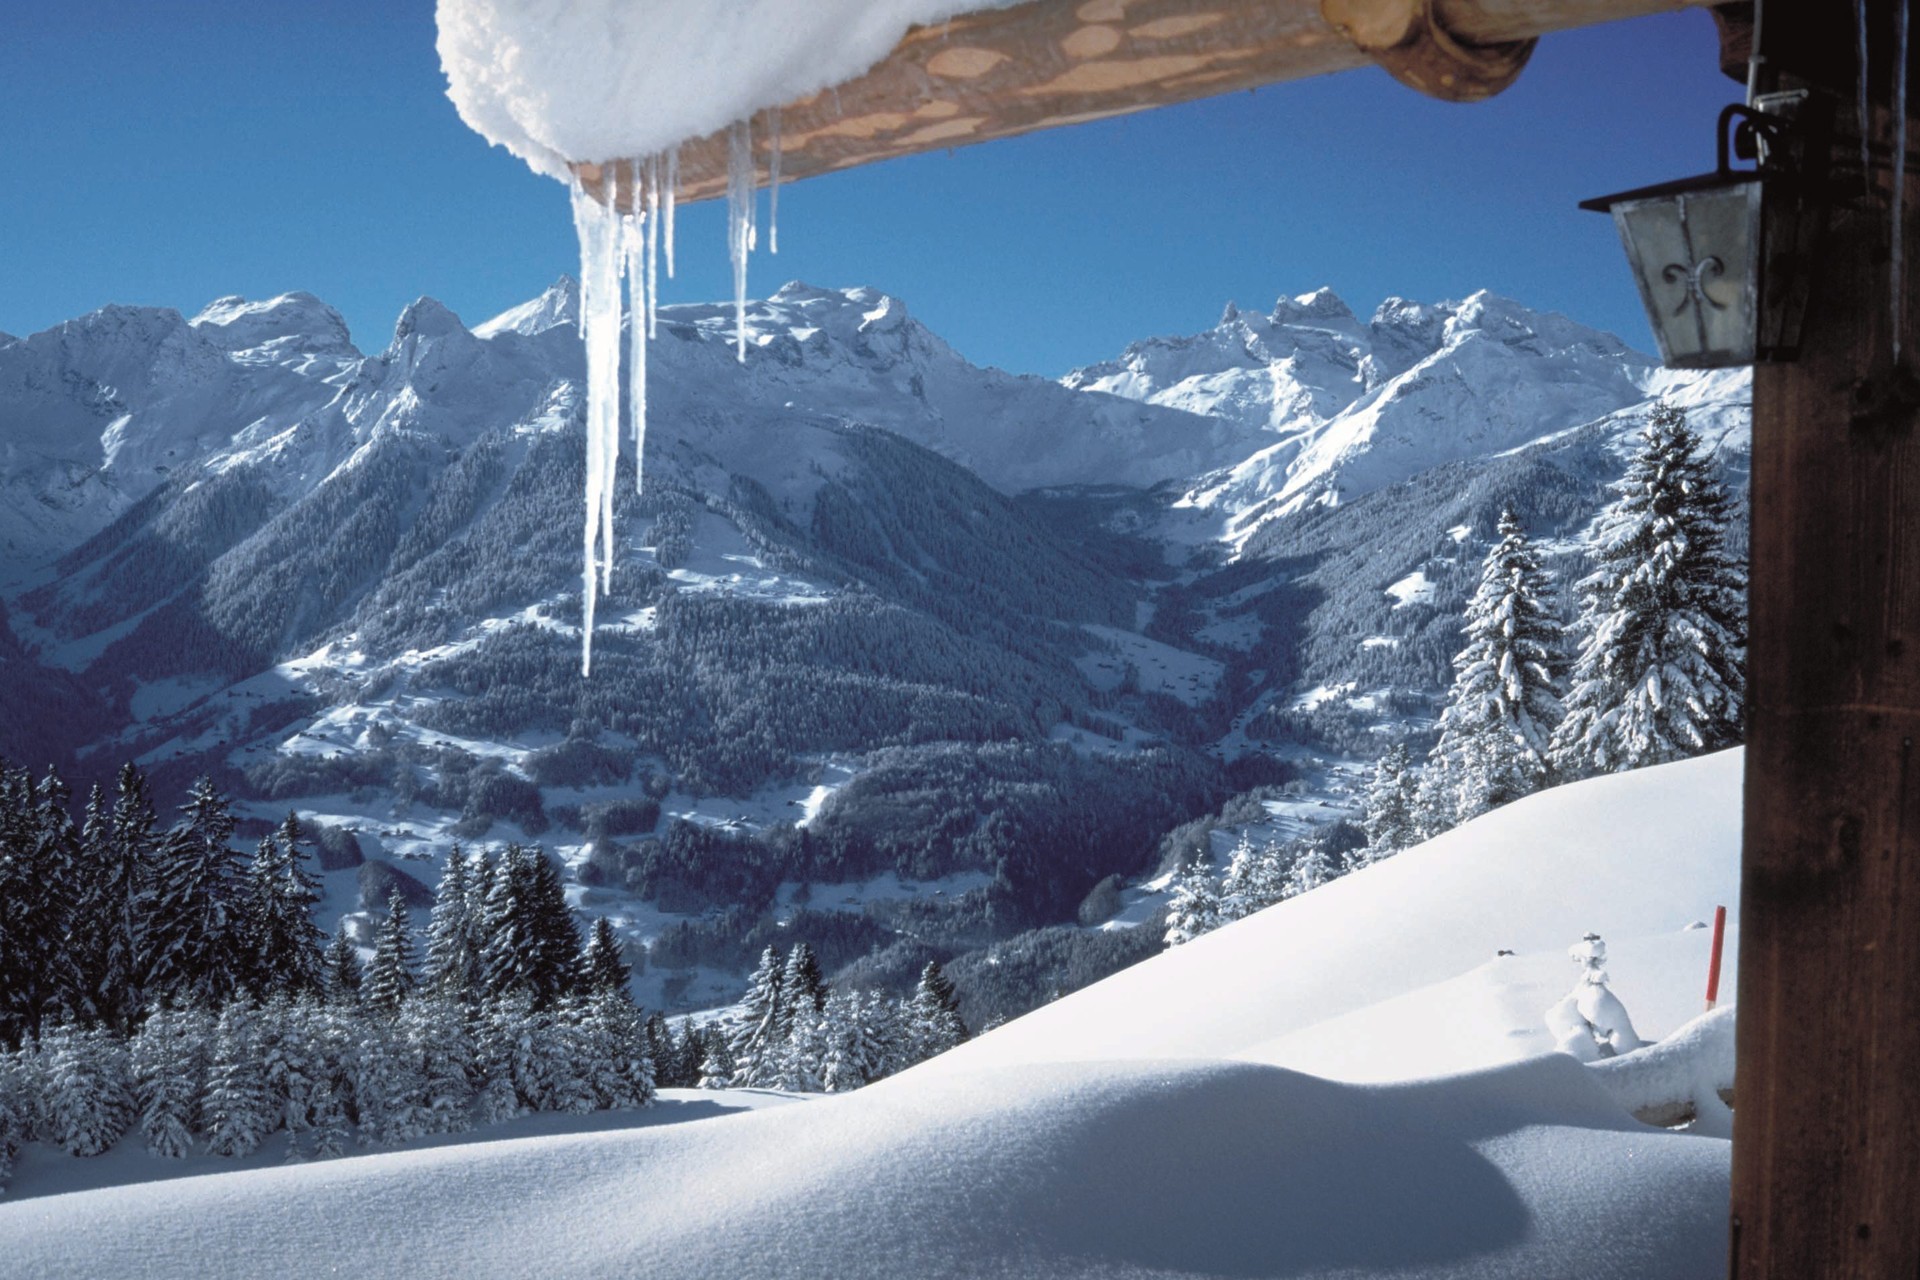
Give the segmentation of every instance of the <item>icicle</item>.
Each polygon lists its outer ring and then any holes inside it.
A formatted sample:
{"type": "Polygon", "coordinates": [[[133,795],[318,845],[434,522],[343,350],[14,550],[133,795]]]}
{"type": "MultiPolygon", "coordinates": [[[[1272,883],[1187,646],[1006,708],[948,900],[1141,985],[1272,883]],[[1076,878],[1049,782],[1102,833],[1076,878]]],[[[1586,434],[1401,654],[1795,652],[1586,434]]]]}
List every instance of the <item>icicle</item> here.
{"type": "Polygon", "coordinates": [[[1890,302],[1892,317],[1891,343],[1893,361],[1897,365],[1901,359],[1904,327],[1903,270],[1904,237],[1903,232],[1907,145],[1907,95],[1910,0],[1901,0],[1898,18],[1893,103],[1893,170],[1891,199],[1892,219],[1890,262],[1890,302]]]}
{"type": "Polygon", "coordinates": [[[769,253],[778,255],[778,211],[782,164],[781,115],[778,107],[768,111],[770,156],[769,161],[769,253]]]}
{"type": "Polygon", "coordinates": [[[737,359],[744,364],[747,344],[746,321],[747,259],[755,244],[754,220],[756,189],[749,122],[741,119],[729,128],[728,198],[728,242],[733,272],[737,359]]]}
{"type": "Polygon", "coordinates": [[[646,218],[646,308],[647,335],[649,339],[657,337],[658,295],[658,251],[661,198],[661,158],[657,155],[648,160],[648,184],[646,218]]]}
{"type": "Polygon", "coordinates": [[[678,149],[677,145],[666,152],[665,204],[664,223],[665,257],[667,278],[672,279],[675,275],[675,215],[678,180],[678,149]]]}
{"type": "Polygon", "coordinates": [[[1863,183],[1870,194],[1873,186],[1870,139],[1871,112],[1869,93],[1869,70],[1868,21],[1865,0],[1855,0],[1858,71],[1857,100],[1859,144],[1863,183]]]}
{"type": "Polygon", "coordinates": [[[612,555],[612,481],[618,453],[621,220],[615,209],[613,182],[609,181],[605,201],[592,197],[576,181],[572,188],[572,211],[581,254],[581,328],[586,348],[588,384],[583,586],[582,675],[590,675],[595,605],[609,578],[612,555]]]}
{"type": "MultiPolygon", "coordinates": [[[[624,220],[625,273],[628,281],[628,403],[635,457],[636,493],[643,491],[644,475],[644,451],[647,411],[647,390],[648,294],[651,284],[651,273],[645,260],[645,248],[651,237],[652,220],[649,210],[639,209],[636,214],[624,220]]],[[[635,170],[637,175],[645,171],[636,161],[635,170]]],[[[639,206],[640,192],[635,191],[635,205],[639,206]]]]}

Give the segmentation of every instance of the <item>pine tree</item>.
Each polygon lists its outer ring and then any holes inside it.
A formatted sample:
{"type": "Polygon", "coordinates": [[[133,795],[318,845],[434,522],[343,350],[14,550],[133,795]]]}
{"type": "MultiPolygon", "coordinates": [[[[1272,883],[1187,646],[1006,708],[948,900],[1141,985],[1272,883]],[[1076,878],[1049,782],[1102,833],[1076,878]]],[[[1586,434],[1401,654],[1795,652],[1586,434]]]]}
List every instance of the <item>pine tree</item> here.
{"type": "Polygon", "coordinates": [[[719,1023],[710,1023],[699,1035],[700,1049],[698,1087],[707,1090],[732,1088],[740,1069],[731,1051],[730,1039],[719,1023]]]}
{"type": "Polygon", "coordinates": [[[731,1083],[737,1087],[772,1087],[777,1076],[782,1024],[787,1022],[783,965],[775,947],[767,945],[748,981],[748,992],[727,1022],[728,1051],[735,1067],[731,1083]]]}
{"type": "Polygon", "coordinates": [[[1309,841],[1294,859],[1289,874],[1288,897],[1298,896],[1322,885],[1335,878],[1340,874],[1332,858],[1320,844],[1309,841]]]}
{"type": "Polygon", "coordinates": [[[78,915],[87,925],[75,937],[90,1005],[100,1019],[124,1035],[135,1025],[145,998],[140,983],[146,965],[144,952],[155,859],[159,848],[158,823],[142,773],[130,762],[120,770],[115,798],[110,808],[97,786],[90,796],[82,836],[84,869],[78,915]]]}
{"type": "Polygon", "coordinates": [[[649,1050],[647,1023],[624,990],[597,992],[578,1001],[578,1011],[587,1061],[591,1068],[586,1077],[598,1107],[626,1109],[650,1105],[654,1097],[656,1084],[655,1060],[649,1050]]]}
{"type": "Polygon", "coordinates": [[[79,882],[83,859],[80,836],[67,810],[68,791],[52,773],[36,784],[29,773],[0,767],[0,1043],[37,1035],[43,1025],[64,1012],[89,1016],[93,1011],[85,996],[85,983],[75,953],[65,945],[74,928],[81,889],[79,882]]]}
{"type": "Polygon", "coordinates": [[[139,1129],[150,1153],[174,1160],[191,1152],[199,1100],[205,1094],[214,1027],[211,1017],[199,1010],[163,1009],[152,1011],[129,1044],[131,1082],[139,1129]]]}
{"type": "Polygon", "coordinates": [[[801,1000],[791,1005],[791,1025],[778,1051],[774,1074],[775,1087],[792,1092],[816,1093],[824,1091],[822,1072],[829,1047],[823,1012],[815,1009],[809,1001],[801,1000]]]}
{"type": "Polygon", "coordinates": [[[348,938],[345,922],[341,921],[323,957],[322,985],[326,999],[332,1004],[351,1005],[358,1001],[363,982],[363,976],[357,950],[348,938]]]}
{"type": "Polygon", "coordinates": [[[274,1118],[268,1098],[263,1070],[259,1060],[255,1010],[238,999],[224,1007],[216,1027],[205,1096],[201,1109],[212,1154],[239,1157],[255,1151],[272,1127],[274,1118]]]}
{"type": "Polygon", "coordinates": [[[595,918],[582,959],[582,988],[585,993],[594,997],[613,995],[630,1001],[629,989],[631,969],[622,956],[621,946],[608,919],[602,916],[595,918]]]}
{"type": "Polygon", "coordinates": [[[1286,895],[1287,880],[1284,856],[1278,846],[1270,841],[1256,846],[1244,831],[1236,846],[1219,889],[1219,922],[1225,923],[1244,917],[1282,900],[1286,895]]]}
{"type": "Polygon", "coordinates": [[[367,1009],[391,1016],[397,1014],[402,1002],[415,988],[414,951],[408,910],[403,895],[396,890],[389,898],[387,915],[375,937],[374,953],[365,973],[361,989],[361,1002],[367,1009]]]}
{"type": "Polygon", "coordinates": [[[473,1095],[471,1081],[477,1070],[476,1051],[460,1004],[447,995],[423,992],[408,999],[401,1007],[397,1031],[412,1059],[412,1069],[420,1080],[421,1127],[428,1133],[462,1132],[470,1126],[469,1103],[473,1095]]]}
{"type": "Polygon", "coordinates": [[[227,802],[211,781],[202,777],[191,788],[179,822],[164,838],[157,854],[145,990],[150,1000],[187,1002],[211,1009],[223,1005],[239,988],[246,965],[243,925],[245,913],[243,869],[240,857],[230,846],[235,824],[227,802]]]}
{"type": "Polygon", "coordinates": [[[1181,869],[1169,904],[1165,943],[1169,947],[1184,944],[1218,927],[1223,922],[1219,894],[1214,882],[1209,854],[1203,851],[1181,869]]]}
{"type": "Polygon", "coordinates": [[[790,949],[784,969],[781,983],[782,999],[780,1034],[784,1037],[790,1033],[796,1016],[803,1008],[818,1013],[824,1008],[827,997],[827,987],[815,953],[808,943],[801,940],[790,949]]]}
{"type": "Polygon", "coordinates": [[[279,861],[266,916],[271,962],[268,972],[268,990],[308,996],[321,990],[322,968],[327,936],[312,918],[321,898],[318,882],[307,866],[306,850],[312,846],[295,813],[289,812],[278,832],[279,861]]]}
{"type": "Polygon", "coordinates": [[[1499,539],[1484,558],[1480,582],[1467,606],[1463,626],[1465,643],[1454,659],[1455,679],[1440,721],[1441,733],[1428,767],[1437,776],[1445,810],[1439,817],[1450,826],[1536,791],[1550,779],[1550,738],[1563,713],[1556,691],[1560,666],[1559,625],[1551,610],[1552,582],[1539,564],[1513,511],[1502,512],[1498,527],[1499,539]]]}
{"type": "Polygon", "coordinates": [[[1729,504],[1680,408],[1663,403],[1652,412],[1639,450],[1596,523],[1597,569],[1578,584],[1584,607],[1578,627],[1581,640],[1564,717],[1551,742],[1555,763],[1568,777],[1636,768],[1713,751],[1740,742],[1744,713],[1744,572],[1724,546],[1729,504]]]}
{"type": "Polygon", "coordinates": [[[469,1001],[477,995],[478,954],[475,945],[476,930],[471,909],[468,863],[459,844],[452,845],[440,879],[428,925],[423,988],[457,1001],[469,1001]]]}
{"type": "Polygon", "coordinates": [[[910,1001],[911,1037],[917,1059],[923,1060],[947,1051],[968,1039],[970,1032],[960,1013],[956,990],[937,961],[929,961],[923,970],[910,1001]]]}
{"type": "Polygon", "coordinates": [[[537,1007],[546,1007],[574,990],[579,978],[580,944],[557,872],[543,852],[510,844],[494,870],[482,911],[480,964],[483,992],[492,998],[520,990],[529,995],[537,1007]]]}
{"type": "Polygon", "coordinates": [[[477,1103],[482,1123],[495,1124],[522,1114],[541,1090],[532,1032],[533,1012],[530,998],[523,992],[513,992],[483,1006],[475,1028],[475,1050],[480,1080],[477,1103]]]}
{"type": "Polygon", "coordinates": [[[1423,825],[1419,817],[1416,783],[1411,771],[1410,755],[1404,743],[1394,743],[1378,760],[1364,799],[1365,814],[1364,821],[1368,841],[1360,860],[1365,863],[1375,862],[1421,842],[1423,825]]]}
{"type": "Polygon", "coordinates": [[[363,1145],[389,1146],[415,1139],[427,1133],[428,1114],[425,1105],[426,1080],[398,1025],[397,1004],[394,1013],[385,1015],[375,1011],[362,1019],[356,1049],[350,1063],[352,1095],[363,1145]]]}
{"type": "Polygon", "coordinates": [[[126,1045],[105,1029],[64,1022],[49,1029],[39,1044],[45,1093],[42,1103],[46,1118],[48,1139],[75,1156],[93,1156],[110,1149],[129,1128],[134,1112],[126,1045]]]}
{"type": "Polygon", "coordinates": [[[269,1121],[268,1132],[283,1129],[288,1133],[287,1154],[289,1162],[301,1159],[300,1137],[310,1126],[314,1096],[323,1073],[305,1007],[293,1003],[285,994],[275,996],[257,1012],[254,1050],[261,1069],[261,1079],[269,1121]]]}

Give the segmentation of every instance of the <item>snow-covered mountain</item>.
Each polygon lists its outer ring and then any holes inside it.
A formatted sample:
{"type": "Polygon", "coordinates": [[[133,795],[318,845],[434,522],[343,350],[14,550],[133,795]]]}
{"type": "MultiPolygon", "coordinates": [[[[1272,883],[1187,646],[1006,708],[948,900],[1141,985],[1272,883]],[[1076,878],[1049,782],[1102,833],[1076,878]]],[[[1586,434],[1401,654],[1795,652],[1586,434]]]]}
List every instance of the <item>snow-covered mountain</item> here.
{"type": "MultiPolygon", "coordinates": [[[[1388,303],[1365,325],[1325,290],[1283,302],[1269,317],[1230,312],[1208,335],[1136,344],[1120,361],[1055,382],[973,366],[882,293],[790,285],[750,308],[748,361],[735,361],[731,307],[668,306],[652,343],[645,497],[618,485],[619,557],[586,682],[578,674],[583,371],[575,282],[567,280],[474,329],[432,298],[408,306],[381,352],[357,352],[335,312],[308,295],[213,302],[199,316],[116,306],[0,347],[0,587],[10,633],[0,665],[32,697],[10,700],[0,749],[74,761],[78,781],[132,757],[154,772],[159,794],[210,771],[260,820],[289,808],[357,832],[370,858],[433,861],[451,840],[544,839],[634,940],[658,940],[716,906],[746,913],[677,942],[647,977],[649,1001],[679,1007],[729,997],[749,930],[800,918],[839,959],[903,973],[926,958],[963,956],[1030,926],[1065,926],[1097,883],[1149,875],[1167,831],[1257,784],[1295,779],[1329,802],[1312,821],[1343,816],[1341,781],[1389,735],[1420,732],[1448,678],[1459,604],[1501,508],[1510,505],[1569,570],[1652,395],[1686,402],[1737,487],[1745,477],[1745,380],[1668,374],[1609,337],[1483,294],[1457,304],[1388,303]]],[[[1136,957],[1109,933],[1060,962],[1083,974],[1136,957]]]]}
{"type": "Polygon", "coordinates": [[[1243,539],[1261,522],[1315,504],[1341,503],[1451,462],[1498,454],[1683,388],[1705,402],[1739,395],[1742,375],[1677,379],[1612,336],[1481,290],[1460,302],[1422,304],[1389,297],[1365,323],[1332,291],[1325,288],[1278,302],[1270,314],[1245,313],[1230,304],[1215,329],[1193,336],[1136,342],[1117,359],[1073,372],[1063,383],[1212,417],[1236,425],[1243,456],[1219,472],[1196,479],[1184,502],[1223,515],[1234,538],[1243,539]]]}

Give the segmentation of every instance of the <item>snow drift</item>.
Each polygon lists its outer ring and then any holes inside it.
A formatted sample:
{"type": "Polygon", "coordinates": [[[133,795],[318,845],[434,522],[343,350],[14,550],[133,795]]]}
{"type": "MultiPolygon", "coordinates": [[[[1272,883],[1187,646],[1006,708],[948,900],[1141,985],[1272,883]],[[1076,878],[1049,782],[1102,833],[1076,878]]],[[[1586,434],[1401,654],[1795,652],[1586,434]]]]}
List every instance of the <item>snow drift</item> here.
{"type": "Polygon", "coordinates": [[[1573,977],[1565,945],[1590,927],[1608,934],[1617,988],[1650,1034],[1672,1030],[1698,974],[1662,941],[1704,936],[1681,926],[1730,896],[1737,872],[1740,752],[1564,787],[1498,811],[1433,842],[1165,954],[893,1079],[847,1096],[681,1125],[491,1142],[48,1197],[0,1207],[0,1257],[33,1276],[316,1274],[758,1276],[1370,1276],[1666,1279],[1712,1274],[1724,1254],[1729,1147],[1723,1141],[1640,1126],[1616,1098],[1694,1076],[1728,1045],[1725,1013],[1695,1023],[1660,1057],[1603,1073],[1556,1053],[1408,1083],[1344,1084],[1272,1065],[1311,1056],[1310,1032],[1343,1022],[1360,1064],[1377,1075],[1430,1075],[1438,1063],[1514,1057],[1505,1022],[1459,1016],[1462,990],[1527,990],[1487,976],[1553,956],[1532,1023],[1573,977]],[[1519,954],[1479,964],[1496,942],[1519,954]]]}

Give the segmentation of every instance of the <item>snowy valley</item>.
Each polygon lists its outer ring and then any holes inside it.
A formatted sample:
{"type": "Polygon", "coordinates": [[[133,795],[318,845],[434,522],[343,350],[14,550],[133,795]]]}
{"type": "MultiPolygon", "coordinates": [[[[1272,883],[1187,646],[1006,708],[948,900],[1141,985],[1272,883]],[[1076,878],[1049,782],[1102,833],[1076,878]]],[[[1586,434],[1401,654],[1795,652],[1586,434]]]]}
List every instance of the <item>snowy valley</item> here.
{"type": "Polygon", "coordinates": [[[331,309],[309,295],[216,301],[196,316],[117,306],[0,347],[7,620],[0,665],[19,697],[0,726],[0,752],[89,782],[137,760],[165,805],[205,773],[239,801],[245,836],[293,811],[333,832],[321,926],[344,921],[365,946],[396,878],[424,905],[450,843],[541,842],[561,859],[575,909],[611,920],[635,964],[642,1002],[672,1012],[730,1003],[762,945],[805,938],[849,982],[904,989],[929,959],[949,966],[974,1025],[1015,1014],[1158,950],[1154,919],[1176,864],[1203,843],[1220,862],[1237,838],[1349,840],[1364,773],[1387,740],[1428,741],[1459,641],[1459,613],[1501,508],[1511,505],[1555,562],[1578,566],[1588,525],[1656,396],[1682,403],[1736,492],[1745,481],[1745,378],[1665,373],[1609,336],[1483,293],[1455,305],[1387,301],[1365,322],[1326,290],[1282,299],[1267,316],[1230,308],[1211,332],[1146,341],[1057,383],[972,366],[887,295],[792,284],[750,307],[748,360],[736,363],[731,307],[666,306],[653,347],[646,495],[618,486],[616,563],[589,681],[578,678],[581,364],[578,287],[568,280],[473,329],[429,298],[408,307],[381,353],[362,356],[331,309]]]}

